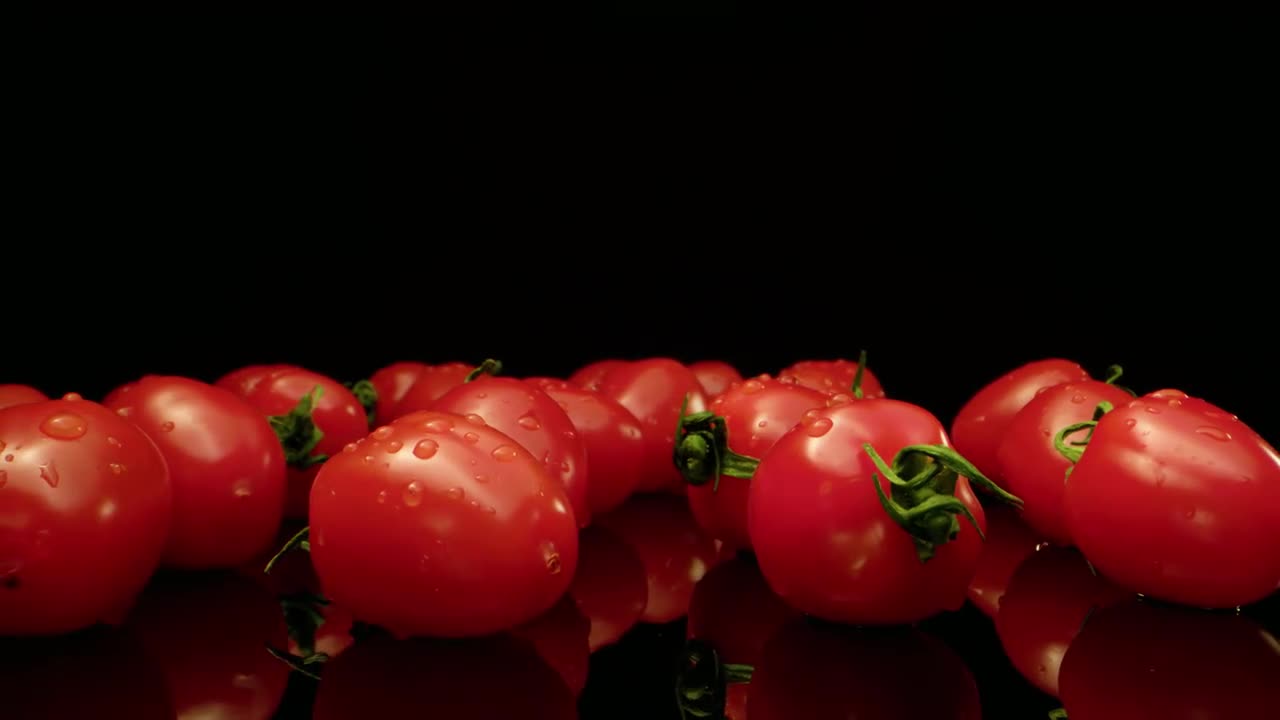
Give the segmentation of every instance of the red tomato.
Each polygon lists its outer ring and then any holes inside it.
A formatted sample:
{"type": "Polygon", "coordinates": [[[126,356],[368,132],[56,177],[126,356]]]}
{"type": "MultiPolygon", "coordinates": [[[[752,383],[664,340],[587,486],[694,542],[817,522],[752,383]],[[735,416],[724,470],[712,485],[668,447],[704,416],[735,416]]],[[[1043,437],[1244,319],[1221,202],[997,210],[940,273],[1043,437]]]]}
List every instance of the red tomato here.
{"type": "MultiPolygon", "coordinates": [[[[857,372],[858,362],[842,359],[834,360],[814,360],[798,362],[779,372],[778,379],[785,383],[793,383],[829,394],[850,391],[857,372]]],[[[869,368],[865,368],[860,386],[865,399],[885,398],[885,393],[879,381],[869,368]]]]}
{"type": "Polygon", "coordinates": [[[1071,720],[1165,720],[1173,717],[1201,720],[1233,720],[1274,716],[1276,680],[1280,677],[1280,641],[1243,616],[1156,605],[1134,599],[1106,608],[1092,615],[1063,658],[1059,678],[1061,698],[1071,720]]]}
{"type": "Polygon", "coordinates": [[[997,453],[1007,428],[1014,416],[1044,388],[1064,383],[1089,380],[1090,376],[1082,367],[1071,361],[1059,359],[1046,359],[1032,362],[1012,370],[984,387],[961,408],[951,426],[951,432],[956,448],[980,470],[996,481],[1000,481],[997,453]]]}
{"type": "Polygon", "coordinates": [[[285,510],[286,517],[306,518],[310,488],[320,463],[342,450],[344,446],[369,434],[365,409],[351,391],[329,377],[305,369],[293,368],[272,372],[255,385],[247,400],[263,414],[270,416],[272,426],[282,442],[288,467],[288,480],[285,510]]]}
{"type": "Polygon", "coordinates": [[[376,405],[374,417],[375,424],[386,424],[398,417],[399,405],[412,386],[425,373],[430,372],[430,366],[419,362],[397,362],[380,369],[372,374],[369,379],[377,393],[376,405]]]}
{"type": "Polygon", "coordinates": [[[296,366],[285,364],[266,364],[248,366],[233,371],[219,378],[213,385],[229,390],[243,397],[248,397],[261,381],[282,370],[296,369],[296,366]]]}
{"type": "Polygon", "coordinates": [[[716,562],[716,549],[713,541],[701,532],[693,519],[683,498],[667,494],[635,495],[616,510],[597,519],[599,523],[615,533],[632,547],[645,566],[648,588],[646,605],[640,620],[650,623],[672,622],[686,615],[695,585],[716,562]]]}
{"type": "Polygon", "coordinates": [[[707,398],[713,398],[726,391],[734,382],[740,382],[744,379],[737,369],[725,362],[714,360],[706,360],[690,364],[689,369],[694,373],[707,398]]]}
{"type": "Polygon", "coordinates": [[[638,489],[642,492],[665,490],[684,493],[684,480],[672,462],[674,439],[682,405],[686,403],[685,412],[690,414],[706,410],[706,400],[696,377],[688,368],[673,360],[662,358],[654,358],[622,364],[611,369],[601,382],[599,392],[623,405],[641,422],[647,447],[643,467],[643,477],[638,489]]]}
{"type": "Polygon", "coordinates": [[[592,652],[618,641],[640,619],[646,604],[648,587],[645,567],[636,552],[613,533],[597,525],[582,530],[579,536],[579,558],[577,570],[569,591],[581,611],[590,621],[589,647],[592,652]]]}
{"type": "Polygon", "coordinates": [[[582,527],[590,523],[591,511],[588,501],[588,464],[587,451],[570,418],[554,399],[530,384],[515,378],[481,375],[472,381],[455,387],[437,400],[433,406],[434,410],[482,418],[485,423],[515,440],[543,463],[548,473],[562,484],[569,498],[577,523],[582,527]]]}
{"type": "Polygon", "coordinates": [[[687,637],[704,640],[715,648],[723,663],[753,665],[759,664],[765,643],[783,624],[800,615],[772,591],[753,560],[739,555],[712,568],[694,588],[688,614],[687,637]]]}
{"type": "Polygon", "coordinates": [[[736,548],[747,549],[752,546],[747,527],[747,507],[750,476],[758,459],[763,457],[783,434],[799,423],[806,411],[827,406],[827,395],[800,385],[783,383],[763,375],[734,386],[713,401],[708,412],[686,417],[682,424],[682,440],[676,451],[676,463],[689,483],[688,498],[694,517],[707,534],[736,548]],[[716,479],[713,468],[719,466],[721,475],[716,479]]]}
{"type": "Polygon", "coordinates": [[[530,381],[558,403],[570,419],[586,451],[589,474],[586,485],[591,515],[609,511],[618,506],[634,492],[642,477],[643,460],[646,447],[640,423],[626,408],[599,393],[576,387],[562,381],[539,379],[530,381]]]}
{"type": "Polygon", "coordinates": [[[1000,503],[984,507],[987,524],[985,541],[974,573],[968,587],[968,598],[972,604],[989,617],[995,618],[998,613],[1001,599],[1014,572],[1027,556],[1036,551],[1041,539],[1020,518],[1017,510],[1000,503]]]}
{"type": "Polygon", "coordinates": [[[311,559],[329,599],[350,609],[357,619],[379,625],[400,636],[472,637],[510,629],[545,612],[565,593],[577,567],[578,533],[565,490],[526,449],[491,426],[449,413],[427,411],[406,416],[378,430],[325,463],[316,479],[311,495],[311,559]]]}
{"type": "Polygon", "coordinates": [[[1024,501],[1023,516],[1025,522],[1046,538],[1060,545],[1071,545],[1071,540],[1063,515],[1063,498],[1066,482],[1066,474],[1072,463],[1055,448],[1055,437],[1059,431],[1073,424],[1090,420],[1098,404],[1105,401],[1119,407],[1133,399],[1129,393],[1113,385],[1091,380],[1085,380],[1055,385],[1041,390],[1008,423],[997,453],[997,468],[1006,488],[1024,501]]]}
{"type": "Polygon", "coordinates": [[[89,401],[54,400],[13,406],[0,411],[0,553],[0,635],[56,634],[78,630],[100,622],[114,623],[123,616],[158,565],[169,533],[172,513],[172,491],[163,456],[140,429],[103,406],[89,401]]]}
{"type": "Polygon", "coordinates": [[[531,621],[512,630],[511,634],[529,641],[544,660],[559,673],[566,685],[575,696],[579,695],[585,686],[590,660],[589,638],[591,623],[579,610],[572,596],[566,594],[548,611],[531,621]]]}
{"type": "Polygon", "coordinates": [[[272,543],[282,518],[285,498],[286,476],[284,453],[272,428],[255,408],[230,391],[183,377],[147,376],[117,392],[107,406],[134,423],[148,435],[165,457],[173,489],[173,522],[162,562],[167,566],[193,569],[237,566],[253,558],[272,543]]]}
{"type": "Polygon", "coordinates": [[[431,409],[435,401],[454,388],[463,384],[467,376],[474,370],[474,366],[459,362],[452,362],[444,364],[429,366],[419,374],[413,384],[404,394],[397,405],[393,419],[415,412],[431,409]]]}
{"type": "MultiPolygon", "coordinates": [[[[784,435],[761,461],[749,486],[748,529],[762,572],[774,590],[796,609],[831,621],[858,624],[906,623],[921,620],[941,611],[958,609],[963,603],[981,551],[984,514],[970,487],[970,480],[986,481],[969,467],[963,477],[954,470],[964,462],[951,451],[950,465],[912,492],[886,478],[863,446],[868,444],[886,459],[910,445],[945,454],[950,445],[941,423],[924,408],[890,399],[869,399],[806,413],[800,424],[784,435]],[[955,496],[943,507],[908,520],[909,509],[937,496],[955,496]]],[[[916,475],[901,465],[898,474],[916,475]]],[[[914,462],[920,457],[914,453],[905,459],[914,462]]]]}
{"type": "Polygon", "coordinates": [[[995,617],[995,627],[1006,654],[1016,669],[1034,685],[1057,698],[1059,667],[1063,657],[1085,620],[1093,611],[1129,597],[1131,593],[1117,587],[1092,572],[1083,556],[1073,548],[1047,547],[1030,555],[1015,572],[1001,601],[999,614],[995,617]]]}
{"type": "Polygon", "coordinates": [[[594,362],[582,367],[571,375],[568,380],[570,384],[591,390],[598,390],[603,379],[613,369],[626,365],[628,361],[617,359],[605,359],[594,362]]]}
{"type": "Polygon", "coordinates": [[[20,404],[40,402],[49,399],[45,394],[34,388],[28,386],[15,384],[2,384],[0,388],[0,409],[20,404]]]}
{"type": "Polygon", "coordinates": [[[288,652],[296,657],[306,657],[312,653],[321,653],[332,659],[351,646],[355,640],[351,634],[354,619],[349,611],[341,606],[330,603],[319,608],[323,621],[315,631],[314,637],[310,641],[314,644],[309,648],[304,648],[291,636],[288,645],[288,652]]]}
{"type": "Polygon", "coordinates": [[[1280,587],[1280,455],[1244,423],[1208,403],[1172,390],[1129,401],[1102,417],[1066,485],[1065,510],[1068,529],[1077,546],[1103,575],[1140,594],[1182,604],[1214,608],[1231,608],[1260,600],[1280,587]]]}

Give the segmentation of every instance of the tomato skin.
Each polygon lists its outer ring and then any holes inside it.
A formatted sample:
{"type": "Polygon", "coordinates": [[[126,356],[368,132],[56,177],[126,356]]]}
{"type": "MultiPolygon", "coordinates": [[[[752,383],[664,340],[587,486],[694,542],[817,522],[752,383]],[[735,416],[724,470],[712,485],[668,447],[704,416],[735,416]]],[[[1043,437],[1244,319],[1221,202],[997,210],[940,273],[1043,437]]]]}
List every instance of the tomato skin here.
{"type": "Polygon", "coordinates": [[[249,397],[260,382],[274,374],[284,370],[297,369],[297,366],[286,364],[262,364],[248,366],[229,372],[215,381],[214,385],[232,392],[242,397],[249,397]]]}
{"type": "Polygon", "coordinates": [[[417,378],[401,398],[395,410],[393,420],[411,413],[431,409],[437,400],[451,390],[463,384],[466,378],[474,370],[473,366],[458,361],[444,364],[429,366],[419,374],[417,378]]]}
{"type": "MultiPolygon", "coordinates": [[[[867,399],[807,413],[800,424],[784,435],[761,461],[749,486],[748,529],[761,570],[773,589],[796,609],[829,621],[856,624],[886,624],[914,622],[962,605],[983,544],[978,534],[964,518],[956,539],[939,545],[928,563],[920,563],[912,536],[890,518],[870,483],[876,468],[862,446],[869,442],[887,463],[903,446],[922,444],[950,446],[942,424],[924,408],[892,399],[867,399]]],[[[965,478],[960,477],[954,493],[985,529],[984,513],[965,478]]],[[[878,479],[886,494],[890,492],[888,479],[878,479]]]]}
{"type": "Polygon", "coordinates": [[[984,506],[987,525],[984,542],[977,566],[968,586],[968,600],[989,618],[994,618],[998,615],[1001,599],[1007,589],[1011,577],[1023,560],[1036,551],[1042,539],[1022,521],[1017,510],[1002,504],[984,506]]]}
{"type": "Polygon", "coordinates": [[[577,529],[565,490],[526,449],[498,430],[451,413],[428,411],[408,415],[375,431],[323,465],[313,486],[311,500],[311,558],[325,593],[360,620],[382,626],[398,636],[458,637],[483,635],[510,629],[545,612],[565,593],[575,573],[578,553],[577,529]]]}
{"type": "Polygon", "coordinates": [[[588,503],[588,462],[587,451],[570,418],[555,400],[534,386],[521,380],[507,377],[480,376],[471,382],[454,387],[434,403],[433,409],[458,415],[479,415],[485,423],[515,440],[543,463],[548,474],[557,479],[566,490],[579,526],[587,526],[591,517],[591,509],[588,503]]]}
{"type": "Polygon", "coordinates": [[[173,492],[173,521],[162,563],[169,567],[192,569],[235,567],[249,560],[272,544],[283,515],[286,485],[285,455],[274,432],[258,410],[230,391],[187,378],[164,376],[146,376],[114,393],[109,407],[142,429],[165,457],[173,492]]]}
{"type": "Polygon", "coordinates": [[[374,412],[376,425],[380,425],[388,423],[397,417],[400,403],[411,388],[422,375],[430,370],[430,366],[420,362],[405,361],[393,363],[374,372],[369,379],[378,394],[374,412]]]}
{"type": "Polygon", "coordinates": [[[55,400],[14,406],[0,411],[0,496],[4,509],[0,516],[0,635],[58,634],[75,631],[100,622],[119,622],[159,563],[169,533],[172,514],[172,493],[167,467],[159,450],[140,429],[100,404],[82,400],[55,400]]]}
{"type": "Polygon", "coordinates": [[[682,405],[688,397],[686,413],[700,412],[706,409],[705,396],[694,373],[676,361],[665,358],[651,358],[614,366],[601,381],[599,392],[627,408],[641,423],[647,447],[643,466],[644,472],[638,488],[639,492],[668,491],[683,494],[685,483],[672,461],[675,435],[682,405]]]}
{"type": "Polygon", "coordinates": [[[706,360],[692,363],[688,367],[694,374],[708,399],[712,399],[729,389],[732,384],[745,380],[740,372],[731,365],[723,361],[711,360],[706,360]]]}
{"type": "Polygon", "coordinates": [[[1130,401],[1102,417],[1066,485],[1065,512],[1068,529],[1077,546],[1102,574],[1133,591],[1162,600],[1206,608],[1231,608],[1260,600],[1280,587],[1280,456],[1260,436],[1235,417],[1202,400],[1166,391],[1130,401]]]}
{"type": "MultiPolygon", "coordinates": [[[[765,374],[736,385],[712,401],[709,410],[724,419],[728,446],[731,451],[757,459],[764,457],[780,437],[800,422],[805,412],[826,406],[827,397],[821,392],[795,384],[782,383],[765,374]]],[[[750,480],[721,475],[717,487],[713,482],[687,488],[689,503],[695,519],[707,534],[735,548],[748,549],[752,546],[747,527],[747,509],[750,480]]]]}
{"type": "Polygon", "coordinates": [[[951,425],[951,436],[957,450],[993,481],[1000,482],[997,453],[1009,424],[1017,413],[1036,396],[1041,389],[1064,383],[1085,381],[1091,378],[1079,364],[1063,359],[1044,359],[1023,365],[1001,376],[982,388],[963,405],[951,425]]]}
{"type": "Polygon", "coordinates": [[[598,391],[605,376],[614,369],[626,365],[629,361],[618,359],[603,359],[581,367],[567,379],[570,384],[590,390],[598,391]]]}
{"type": "MultiPolygon", "coordinates": [[[[302,368],[287,368],[274,371],[259,381],[246,399],[265,416],[287,415],[302,398],[319,386],[321,394],[312,411],[312,421],[325,434],[312,454],[332,457],[341,451],[345,445],[368,435],[367,414],[357,398],[346,388],[331,378],[302,368]]],[[[320,465],[304,468],[288,467],[285,516],[291,518],[306,518],[311,485],[320,465]]]]}
{"type": "Polygon", "coordinates": [[[615,401],[596,392],[574,386],[564,381],[539,378],[529,381],[559,404],[574,426],[586,452],[588,475],[586,486],[590,513],[594,515],[614,509],[633,493],[640,481],[646,447],[640,422],[630,412],[615,401]]]}
{"type": "Polygon", "coordinates": [[[578,567],[569,592],[590,623],[588,643],[591,652],[616,642],[639,621],[646,605],[648,585],[645,567],[634,549],[615,534],[596,524],[580,531],[578,567]]]}
{"type": "Polygon", "coordinates": [[[1122,389],[1099,381],[1085,380],[1051,386],[1037,393],[1008,423],[997,453],[997,468],[1009,491],[1024,500],[1023,517],[1025,522],[1046,538],[1061,546],[1072,543],[1062,512],[1067,470],[1073,465],[1055,448],[1054,437],[1062,429],[1072,424],[1089,421],[1098,403],[1107,402],[1121,407],[1134,398],[1122,389]]]}
{"type": "MultiPolygon", "coordinates": [[[[857,370],[858,363],[844,359],[834,360],[811,360],[798,362],[780,371],[777,376],[780,381],[795,384],[829,394],[850,392],[857,370]]],[[[861,384],[864,398],[870,399],[885,398],[885,392],[879,381],[869,368],[865,368],[861,384]]]]}
{"type": "Polygon", "coordinates": [[[46,401],[48,397],[40,391],[30,386],[15,384],[0,384],[0,409],[22,404],[46,401]]]}

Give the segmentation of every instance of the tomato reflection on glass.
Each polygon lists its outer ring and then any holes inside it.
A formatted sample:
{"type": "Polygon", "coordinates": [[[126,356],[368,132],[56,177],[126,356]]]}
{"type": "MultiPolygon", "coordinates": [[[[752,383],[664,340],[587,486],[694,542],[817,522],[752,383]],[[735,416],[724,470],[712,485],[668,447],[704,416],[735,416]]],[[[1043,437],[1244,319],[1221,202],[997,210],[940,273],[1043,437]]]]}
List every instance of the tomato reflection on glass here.
{"type": "Polygon", "coordinates": [[[579,558],[577,571],[569,590],[579,609],[590,621],[589,647],[592,652],[616,642],[640,620],[646,605],[648,593],[648,580],[645,566],[634,549],[614,533],[597,525],[582,530],[579,536],[579,558]]]}
{"type": "Polygon", "coordinates": [[[538,617],[512,630],[511,634],[530,642],[543,660],[558,672],[571,692],[576,696],[581,693],[586,683],[590,658],[589,635],[592,622],[581,613],[572,595],[565,594],[556,605],[538,617]]]}
{"type": "Polygon", "coordinates": [[[992,503],[983,506],[987,522],[986,536],[975,571],[968,587],[968,597],[971,603],[989,617],[995,618],[999,610],[1000,600],[1007,589],[1009,580],[1016,569],[1029,554],[1034,553],[1041,540],[1020,518],[1017,510],[1005,505],[992,503]]]}

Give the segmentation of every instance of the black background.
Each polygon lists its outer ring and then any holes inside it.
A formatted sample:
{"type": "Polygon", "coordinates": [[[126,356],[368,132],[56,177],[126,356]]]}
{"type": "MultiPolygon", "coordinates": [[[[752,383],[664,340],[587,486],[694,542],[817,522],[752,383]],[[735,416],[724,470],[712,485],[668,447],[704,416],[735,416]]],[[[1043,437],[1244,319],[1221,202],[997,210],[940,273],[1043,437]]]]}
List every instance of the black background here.
{"type": "Polygon", "coordinates": [[[145,371],[207,378],[251,362],[292,361],[349,380],[399,359],[476,361],[497,356],[516,374],[566,374],[587,361],[610,356],[726,359],[746,373],[772,372],[800,358],[855,356],[864,347],[890,395],[926,405],[946,422],[980,385],[1020,363],[1045,356],[1072,357],[1096,372],[1117,361],[1139,392],[1173,385],[1218,403],[1274,440],[1280,433],[1273,362],[1275,145],[1261,23],[1172,14],[1139,17],[861,11],[828,18],[795,4],[784,13],[726,0],[695,3],[613,2],[577,9],[422,16],[233,15],[61,17],[21,29],[9,108],[11,157],[0,310],[0,380],[96,396],[145,371]]]}

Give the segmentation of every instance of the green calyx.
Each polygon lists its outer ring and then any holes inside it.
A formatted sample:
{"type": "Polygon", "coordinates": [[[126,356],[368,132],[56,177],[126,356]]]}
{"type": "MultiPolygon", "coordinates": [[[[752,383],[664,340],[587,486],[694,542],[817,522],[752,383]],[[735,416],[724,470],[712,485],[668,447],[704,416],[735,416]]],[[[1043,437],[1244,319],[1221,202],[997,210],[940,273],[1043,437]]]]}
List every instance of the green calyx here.
{"type": "Polygon", "coordinates": [[[277,562],[288,553],[297,550],[306,552],[310,552],[309,533],[309,526],[303,528],[288,540],[285,543],[269,560],[264,568],[264,573],[269,574],[277,562]]]}
{"type": "Polygon", "coordinates": [[[378,394],[375,386],[368,380],[362,380],[352,383],[345,383],[346,386],[358,400],[366,413],[367,423],[371,429],[375,425],[375,409],[378,398],[378,394]]]}
{"type": "Polygon", "coordinates": [[[1048,716],[1049,720],[1067,720],[1068,716],[1065,708],[1056,708],[1048,712],[1048,716]]]}
{"type": "Polygon", "coordinates": [[[1106,371],[1105,384],[1112,385],[1133,397],[1137,397],[1137,393],[1131,389],[1117,384],[1117,381],[1123,376],[1123,368],[1117,364],[1113,364],[1108,367],[1106,371]]]}
{"type": "Polygon", "coordinates": [[[293,467],[304,469],[325,462],[329,456],[322,454],[312,454],[324,436],[324,432],[315,424],[312,415],[315,405],[322,395],[323,389],[317,385],[311,392],[303,396],[287,414],[269,416],[268,421],[280,441],[285,453],[287,463],[293,467]]]}
{"type": "Polygon", "coordinates": [[[729,449],[725,418],[708,411],[686,415],[687,395],[681,408],[674,444],[673,462],[687,483],[696,487],[712,482],[713,492],[718,491],[719,478],[724,475],[744,479],[750,479],[759,463],[758,459],[739,454],[729,449]]]}
{"type": "Polygon", "coordinates": [[[870,443],[864,443],[863,447],[881,475],[890,483],[890,493],[886,495],[877,475],[873,474],[873,485],[883,507],[892,519],[913,537],[920,562],[925,563],[933,557],[938,547],[957,538],[961,529],[959,516],[963,515],[985,541],[985,535],[968,506],[955,496],[955,487],[960,476],[986,489],[998,499],[1018,508],[1022,506],[1022,500],[1000,488],[952,448],[939,445],[913,445],[902,448],[894,457],[892,467],[886,464],[870,443]]]}
{"type": "Polygon", "coordinates": [[[499,360],[493,359],[485,359],[465,377],[464,383],[470,383],[482,375],[499,375],[502,371],[503,365],[499,360]]]}
{"type": "Polygon", "coordinates": [[[1072,467],[1067,469],[1068,478],[1075,464],[1079,462],[1088,444],[1092,438],[1094,430],[1102,416],[1112,411],[1114,407],[1111,403],[1104,401],[1097,405],[1091,420],[1073,424],[1062,429],[1054,436],[1054,447],[1065,458],[1072,463],[1072,467]],[[1088,431],[1083,440],[1067,442],[1068,437],[1084,430],[1088,431]]]}
{"type": "Polygon", "coordinates": [[[676,680],[677,703],[683,719],[704,718],[723,720],[725,713],[727,686],[731,683],[750,683],[753,666],[723,663],[714,647],[702,640],[690,639],[686,644],[680,660],[680,665],[676,680]]]}
{"type": "Polygon", "coordinates": [[[861,386],[866,368],[867,364],[867,351],[861,350],[851,389],[854,398],[859,400],[864,399],[864,394],[861,386]]]}

